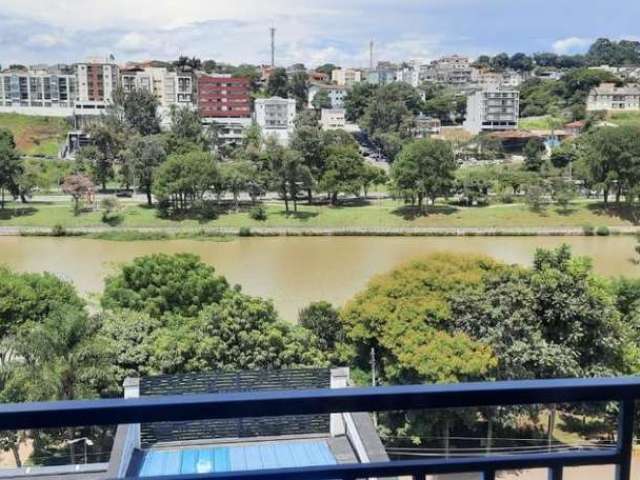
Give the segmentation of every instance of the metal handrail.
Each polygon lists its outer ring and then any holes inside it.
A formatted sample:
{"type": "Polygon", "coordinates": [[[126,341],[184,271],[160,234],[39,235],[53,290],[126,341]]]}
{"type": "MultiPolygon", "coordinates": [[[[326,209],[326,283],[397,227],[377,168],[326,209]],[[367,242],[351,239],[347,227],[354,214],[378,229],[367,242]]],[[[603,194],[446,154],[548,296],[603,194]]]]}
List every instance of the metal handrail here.
{"type": "Polygon", "coordinates": [[[354,464],[255,471],[157,477],[164,480],[217,479],[260,480],[308,480],[372,478],[409,475],[421,479],[428,474],[482,472],[486,480],[494,480],[496,471],[518,469],[549,468],[552,480],[561,480],[564,467],[610,464],[616,465],[616,480],[628,480],[630,475],[635,400],[640,398],[640,377],[619,378],[517,381],[513,382],[492,382],[446,385],[429,385],[286,391],[274,391],[147,397],[142,398],[7,404],[0,407],[0,429],[19,429],[90,425],[106,425],[149,422],[349,412],[452,408],[507,405],[552,404],[578,402],[620,402],[620,414],[616,447],[585,451],[541,454],[495,455],[479,458],[463,458],[408,460],[379,463],[354,464]]]}

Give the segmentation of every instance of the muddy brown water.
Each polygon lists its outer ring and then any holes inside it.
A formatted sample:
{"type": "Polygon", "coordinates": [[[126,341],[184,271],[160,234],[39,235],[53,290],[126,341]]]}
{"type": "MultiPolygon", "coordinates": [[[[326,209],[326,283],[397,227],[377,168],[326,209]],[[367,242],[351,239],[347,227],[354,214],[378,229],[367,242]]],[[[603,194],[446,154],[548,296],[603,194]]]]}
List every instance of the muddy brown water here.
{"type": "Polygon", "coordinates": [[[102,290],[104,277],[118,264],[142,255],[159,252],[171,253],[190,252],[198,255],[207,263],[212,265],[232,283],[239,283],[247,293],[273,299],[284,319],[295,320],[299,309],[313,301],[327,300],[339,307],[363,288],[371,277],[390,270],[411,259],[442,251],[485,254],[508,263],[530,264],[537,247],[551,248],[566,243],[572,246],[575,254],[592,256],[596,272],[610,276],[621,275],[640,276],[640,266],[633,264],[635,238],[631,236],[607,237],[401,237],[312,237],[240,238],[224,242],[185,240],[117,242],[76,238],[52,238],[0,237],[0,263],[21,271],[39,272],[48,271],[73,281],[81,292],[93,298],[102,290]]]}

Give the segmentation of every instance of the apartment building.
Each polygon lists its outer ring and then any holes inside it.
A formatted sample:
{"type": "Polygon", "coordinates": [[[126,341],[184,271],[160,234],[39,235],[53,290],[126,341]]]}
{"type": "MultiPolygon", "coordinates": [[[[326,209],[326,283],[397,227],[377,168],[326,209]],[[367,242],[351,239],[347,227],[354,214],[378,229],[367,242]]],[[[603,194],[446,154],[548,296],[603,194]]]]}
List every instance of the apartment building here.
{"type": "Polygon", "coordinates": [[[256,123],[260,128],[265,138],[271,137],[276,139],[280,143],[284,145],[288,145],[290,137],[293,132],[296,113],[296,103],[295,99],[286,99],[278,97],[273,97],[269,98],[263,98],[255,100],[255,111],[254,115],[256,123]]]}
{"type": "Polygon", "coordinates": [[[346,115],[344,109],[322,109],[320,123],[323,130],[344,129],[346,125],[346,115]]]}
{"type": "Polygon", "coordinates": [[[339,68],[333,70],[331,74],[331,81],[340,86],[344,86],[348,88],[352,87],[355,84],[363,81],[362,72],[361,70],[350,68],[339,68]]]}
{"type": "Polygon", "coordinates": [[[312,103],[316,95],[321,91],[326,91],[330,99],[332,109],[344,109],[344,100],[347,94],[347,87],[338,85],[328,85],[316,83],[312,83],[308,90],[308,105],[311,109],[313,107],[312,103]]]}
{"type": "Polygon", "coordinates": [[[612,83],[604,83],[599,86],[592,89],[589,94],[587,100],[587,111],[618,111],[625,110],[636,111],[640,110],[640,85],[636,84],[629,84],[625,86],[619,87],[612,83]]]}
{"type": "Polygon", "coordinates": [[[369,83],[376,84],[382,86],[396,81],[398,66],[390,62],[383,61],[378,63],[375,69],[367,71],[367,76],[366,81],[369,83]]]}
{"type": "Polygon", "coordinates": [[[79,115],[95,115],[105,110],[106,106],[113,101],[113,94],[118,85],[119,79],[119,67],[109,59],[107,60],[92,59],[87,62],[75,64],[75,70],[77,86],[77,96],[75,104],[75,113],[79,115]]]}
{"type": "Polygon", "coordinates": [[[251,117],[250,100],[250,85],[248,79],[239,77],[233,77],[229,75],[218,75],[214,76],[206,75],[202,75],[198,77],[198,109],[199,113],[202,118],[226,118],[251,117]]]}
{"type": "Polygon", "coordinates": [[[41,66],[32,67],[28,70],[8,70],[0,73],[0,112],[20,113],[30,115],[57,116],[65,117],[73,114],[76,95],[76,77],[71,67],[63,65],[53,67],[41,66]]]}
{"type": "Polygon", "coordinates": [[[477,91],[467,97],[467,113],[464,128],[471,133],[476,134],[486,131],[495,131],[516,129],[518,125],[519,111],[519,91],[505,87],[495,86],[490,86],[477,91]]]}
{"type": "Polygon", "coordinates": [[[248,79],[239,77],[233,77],[229,75],[199,75],[198,80],[198,110],[203,124],[210,124],[214,123],[219,126],[218,133],[219,137],[223,142],[233,144],[242,140],[245,130],[251,125],[251,110],[250,83],[248,79]]]}
{"type": "Polygon", "coordinates": [[[430,64],[421,66],[419,72],[419,79],[420,83],[424,82],[445,84],[453,86],[463,86],[472,82],[473,70],[471,63],[468,57],[456,55],[452,55],[435,60],[430,64]]]}
{"type": "Polygon", "coordinates": [[[134,89],[142,89],[153,93],[156,97],[161,108],[167,109],[176,104],[191,104],[193,99],[193,81],[191,76],[174,72],[169,72],[165,67],[152,67],[133,66],[121,69],[121,85],[124,91],[130,91],[134,89]]]}
{"type": "Polygon", "coordinates": [[[396,81],[406,83],[416,88],[420,85],[419,70],[415,65],[405,65],[396,71],[396,81]]]}

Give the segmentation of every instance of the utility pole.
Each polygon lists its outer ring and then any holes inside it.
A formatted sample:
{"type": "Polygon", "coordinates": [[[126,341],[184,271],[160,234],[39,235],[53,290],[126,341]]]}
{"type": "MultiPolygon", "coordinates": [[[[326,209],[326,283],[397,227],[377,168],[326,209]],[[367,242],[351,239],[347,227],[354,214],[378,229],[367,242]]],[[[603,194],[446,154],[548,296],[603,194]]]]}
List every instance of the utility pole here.
{"type": "Polygon", "coordinates": [[[372,384],[373,387],[377,386],[376,369],[376,359],[375,348],[372,347],[370,351],[371,378],[372,384]]]}
{"type": "Polygon", "coordinates": [[[270,28],[271,44],[271,67],[275,67],[275,37],[276,29],[273,27],[270,28]]]}
{"type": "MultiPolygon", "coordinates": [[[[371,378],[373,388],[377,386],[376,369],[376,358],[375,349],[373,346],[370,351],[371,378]]],[[[372,415],[374,424],[377,428],[378,423],[378,419],[377,412],[374,411],[372,415]]]]}

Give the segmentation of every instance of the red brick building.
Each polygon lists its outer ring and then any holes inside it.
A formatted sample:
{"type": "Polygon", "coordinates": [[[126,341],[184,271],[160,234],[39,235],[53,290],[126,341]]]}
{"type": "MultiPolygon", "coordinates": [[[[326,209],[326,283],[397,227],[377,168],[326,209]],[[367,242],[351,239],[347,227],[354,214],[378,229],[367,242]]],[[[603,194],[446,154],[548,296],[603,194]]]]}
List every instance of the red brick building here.
{"type": "Polygon", "coordinates": [[[200,117],[205,118],[227,118],[250,117],[251,113],[250,100],[250,89],[249,80],[245,78],[218,76],[209,76],[203,75],[198,78],[198,105],[200,117]]]}

